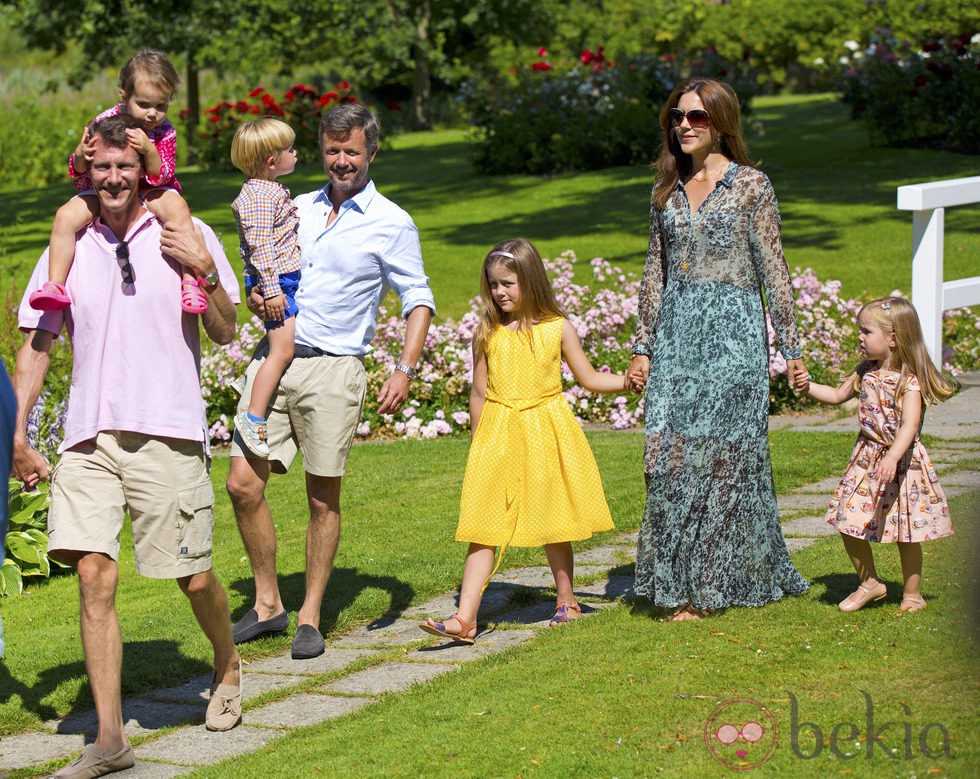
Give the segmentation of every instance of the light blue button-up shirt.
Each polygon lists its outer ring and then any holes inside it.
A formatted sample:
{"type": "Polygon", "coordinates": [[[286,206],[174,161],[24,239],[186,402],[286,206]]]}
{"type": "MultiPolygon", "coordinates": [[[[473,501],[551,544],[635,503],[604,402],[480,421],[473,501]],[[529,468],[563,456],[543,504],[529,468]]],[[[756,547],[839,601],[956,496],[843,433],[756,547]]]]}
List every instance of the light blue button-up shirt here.
{"type": "Polygon", "coordinates": [[[296,323],[296,342],[339,355],[362,355],[370,352],[380,303],[391,289],[401,298],[403,318],[421,304],[435,312],[434,300],[423,265],[418,231],[410,215],[378,192],[370,179],[363,190],[342,204],[337,219],[327,228],[327,219],[333,205],[329,199],[329,186],[295,197],[299,218],[299,241],[302,253],[302,279],[295,299],[300,310],[296,323]]]}

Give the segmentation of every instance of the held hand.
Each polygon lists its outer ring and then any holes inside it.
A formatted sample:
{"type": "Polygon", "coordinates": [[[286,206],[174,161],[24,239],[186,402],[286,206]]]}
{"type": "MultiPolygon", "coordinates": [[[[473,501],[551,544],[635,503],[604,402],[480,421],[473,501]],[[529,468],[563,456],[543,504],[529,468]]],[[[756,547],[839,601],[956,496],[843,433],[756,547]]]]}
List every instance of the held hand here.
{"type": "Polygon", "coordinates": [[[262,296],[257,287],[254,287],[246,298],[245,303],[247,308],[254,314],[264,321],[268,319],[265,300],[262,296]]]}
{"type": "Polygon", "coordinates": [[[791,388],[798,393],[805,394],[809,387],[810,376],[806,367],[801,359],[792,359],[787,361],[787,375],[791,388]]]}
{"type": "Polygon", "coordinates": [[[377,398],[379,405],[378,414],[392,414],[402,409],[408,397],[409,383],[408,377],[404,372],[396,370],[391,375],[382,388],[377,398]]]}
{"type": "Polygon", "coordinates": [[[265,299],[265,305],[266,321],[273,321],[280,322],[284,320],[285,316],[285,296],[280,294],[269,298],[265,299]]]}
{"type": "Polygon", "coordinates": [[[650,358],[645,355],[635,355],[632,360],[627,374],[630,384],[634,392],[641,393],[644,391],[648,377],[649,372],[650,358]]]}
{"type": "Polygon", "coordinates": [[[27,444],[15,444],[13,452],[11,476],[21,481],[27,490],[32,490],[36,488],[39,482],[48,478],[50,473],[50,465],[41,455],[27,444]]]}
{"type": "Polygon", "coordinates": [[[201,231],[198,225],[192,222],[188,226],[182,227],[168,224],[162,227],[160,243],[162,251],[179,262],[194,275],[202,278],[215,270],[213,261],[208,251],[201,231]]]}

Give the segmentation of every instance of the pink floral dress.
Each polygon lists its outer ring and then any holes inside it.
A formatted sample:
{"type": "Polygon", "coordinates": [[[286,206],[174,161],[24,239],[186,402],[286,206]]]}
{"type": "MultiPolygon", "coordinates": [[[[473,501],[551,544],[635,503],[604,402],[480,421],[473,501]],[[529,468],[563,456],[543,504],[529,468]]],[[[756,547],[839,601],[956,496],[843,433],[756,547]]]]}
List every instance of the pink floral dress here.
{"type": "Polygon", "coordinates": [[[895,481],[888,483],[880,494],[876,465],[887,453],[899,428],[903,404],[921,402],[920,386],[915,376],[909,376],[907,389],[895,402],[900,373],[875,369],[868,371],[862,379],[858,415],[860,432],[848,466],[828,508],[826,520],[840,532],[874,542],[919,542],[953,535],[947,502],[928,454],[917,435],[912,445],[899,461],[895,481]]]}

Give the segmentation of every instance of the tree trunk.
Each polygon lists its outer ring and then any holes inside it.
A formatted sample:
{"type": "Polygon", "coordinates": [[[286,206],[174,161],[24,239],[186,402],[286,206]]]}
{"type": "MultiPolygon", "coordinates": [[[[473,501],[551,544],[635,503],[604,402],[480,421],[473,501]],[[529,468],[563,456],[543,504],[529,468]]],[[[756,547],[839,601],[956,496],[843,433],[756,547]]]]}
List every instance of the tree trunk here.
{"type": "Polygon", "coordinates": [[[186,126],[187,160],[188,164],[195,164],[197,160],[196,149],[197,133],[200,121],[199,70],[193,52],[187,52],[187,73],[186,77],[187,99],[187,108],[190,113],[189,120],[186,126]]]}
{"type": "Polygon", "coordinates": [[[430,53],[431,41],[430,36],[431,14],[431,6],[428,1],[423,3],[420,11],[421,15],[416,26],[416,33],[413,45],[413,56],[415,68],[412,93],[412,119],[414,130],[431,130],[431,72],[430,53]]]}

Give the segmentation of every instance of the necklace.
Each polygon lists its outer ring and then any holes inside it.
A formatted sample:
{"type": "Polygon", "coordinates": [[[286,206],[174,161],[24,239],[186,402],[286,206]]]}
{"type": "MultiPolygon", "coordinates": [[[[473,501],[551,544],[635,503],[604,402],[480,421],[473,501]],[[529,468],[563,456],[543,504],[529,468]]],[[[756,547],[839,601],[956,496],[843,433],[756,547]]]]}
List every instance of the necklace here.
{"type": "Polygon", "coordinates": [[[702,183],[720,176],[728,167],[729,163],[727,161],[720,166],[712,173],[705,167],[697,174],[693,174],[689,180],[692,181],[702,183]]]}

